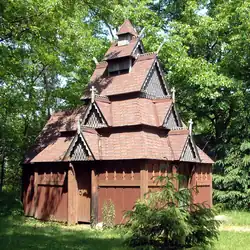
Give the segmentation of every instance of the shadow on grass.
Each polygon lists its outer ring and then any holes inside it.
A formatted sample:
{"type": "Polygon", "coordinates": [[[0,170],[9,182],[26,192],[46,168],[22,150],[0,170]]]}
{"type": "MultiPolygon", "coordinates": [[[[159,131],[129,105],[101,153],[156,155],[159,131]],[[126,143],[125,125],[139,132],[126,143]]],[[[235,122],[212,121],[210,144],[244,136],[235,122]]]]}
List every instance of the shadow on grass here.
{"type": "Polygon", "coordinates": [[[95,231],[88,229],[77,230],[71,227],[63,228],[57,223],[48,223],[39,222],[33,219],[28,219],[18,216],[20,217],[0,217],[0,250],[11,249],[65,249],[100,249],[104,250],[108,249],[115,250],[123,250],[128,249],[123,246],[123,240],[117,233],[111,232],[105,232],[95,231]]]}

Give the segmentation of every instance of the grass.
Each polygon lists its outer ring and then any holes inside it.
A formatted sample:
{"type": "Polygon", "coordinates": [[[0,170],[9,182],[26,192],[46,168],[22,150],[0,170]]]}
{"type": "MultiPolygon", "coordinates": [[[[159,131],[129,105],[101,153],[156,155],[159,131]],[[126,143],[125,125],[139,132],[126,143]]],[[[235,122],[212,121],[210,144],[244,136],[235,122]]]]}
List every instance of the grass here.
{"type": "MultiPolygon", "coordinates": [[[[250,212],[244,211],[226,211],[221,213],[229,218],[229,219],[226,223],[226,224],[236,226],[246,226],[250,227],[250,212]]],[[[249,248],[250,250],[250,247],[249,248]]]]}
{"type": "MultiPolygon", "coordinates": [[[[65,226],[59,223],[43,222],[30,218],[26,218],[20,215],[22,211],[19,200],[7,195],[0,195],[0,250],[19,250],[46,249],[50,250],[54,249],[67,250],[71,249],[92,250],[129,250],[129,248],[124,246],[124,234],[123,234],[117,230],[103,231],[98,231],[84,228],[83,226],[65,226]]],[[[221,231],[220,234],[219,239],[211,250],[250,250],[250,232],[221,231]]],[[[220,214],[227,215],[230,219],[222,224],[233,226],[250,227],[250,212],[227,211],[220,214]]]]}
{"type": "MultiPolygon", "coordinates": [[[[85,228],[81,225],[68,227],[58,223],[42,222],[29,218],[25,218],[21,216],[10,216],[6,217],[0,216],[0,249],[5,250],[20,249],[18,250],[47,249],[79,249],[86,250],[90,249],[101,250],[129,250],[129,248],[123,245],[124,236],[116,230],[103,231],[103,232],[85,228]]],[[[210,250],[233,250],[250,249],[250,232],[231,232],[221,231],[218,242],[215,242],[215,246],[210,250]]]]}
{"type": "Polygon", "coordinates": [[[218,242],[215,243],[215,247],[212,249],[217,250],[249,250],[250,248],[250,233],[248,232],[239,232],[225,231],[221,231],[220,234],[218,242]]]}
{"type": "Polygon", "coordinates": [[[0,217],[0,249],[5,250],[20,249],[18,250],[30,249],[28,250],[37,249],[79,249],[86,250],[90,249],[111,250],[129,250],[123,244],[123,237],[116,231],[107,231],[103,232],[89,229],[82,229],[82,226],[67,227],[57,223],[48,223],[39,222],[33,219],[29,219],[18,216],[16,217],[8,216],[10,217],[0,217]]]}

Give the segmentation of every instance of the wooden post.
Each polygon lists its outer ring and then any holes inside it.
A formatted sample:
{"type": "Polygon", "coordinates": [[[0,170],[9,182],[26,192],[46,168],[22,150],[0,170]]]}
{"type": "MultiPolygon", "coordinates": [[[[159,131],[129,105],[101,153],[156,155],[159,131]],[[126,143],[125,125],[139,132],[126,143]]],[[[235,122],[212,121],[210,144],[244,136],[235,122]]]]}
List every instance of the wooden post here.
{"type": "Polygon", "coordinates": [[[73,163],[69,163],[68,174],[68,221],[67,221],[69,225],[76,224],[78,220],[77,211],[77,198],[78,200],[77,185],[76,178],[74,168],[72,164],[73,163]]]}
{"type": "Polygon", "coordinates": [[[91,220],[93,224],[98,223],[98,183],[96,171],[93,167],[91,170],[91,220]]]}
{"type": "Polygon", "coordinates": [[[147,162],[143,161],[141,165],[140,172],[140,198],[143,199],[144,199],[144,195],[148,192],[148,169],[147,162]]]}
{"type": "Polygon", "coordinates": [[[34,169],[34,196],[33,200],[34,198],[34,203],[33,203],[34,205],[32,207],[32,213],[31,211],[32,216],[36,217],[37,208],[39,196],[38,198],[38,170],[36,166],[34,169]]]}

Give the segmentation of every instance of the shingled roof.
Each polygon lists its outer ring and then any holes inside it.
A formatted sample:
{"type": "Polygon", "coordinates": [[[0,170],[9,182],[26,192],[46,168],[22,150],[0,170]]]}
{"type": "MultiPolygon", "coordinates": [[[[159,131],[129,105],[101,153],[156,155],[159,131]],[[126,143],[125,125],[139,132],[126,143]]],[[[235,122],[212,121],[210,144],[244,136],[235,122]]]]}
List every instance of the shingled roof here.
{"type": "Polygon", "coordinates": [[[100,66],[98,65],[92,76],[91,80],[92,80],[87,89],[82,99],[86,98],[86,96],[90,96],[90,89],[93,85],[97,90],[100,95],[109,96],[122,94],[135,92],[139,92],[142,88],[143,84],[147,77],[151,68],[153,67],[154,63],[157,59],[157,55],[154,53],[145,54],[139,55],[132,68],[130,72],[126,74],[123,74],[115,76],[105,76],[104,73],[106,71],[107,65],[106,63],[102,63],[100,66]]]}
{"type": "Polygon", "coordinates": [[[117,35],[121,35],[124,34],[129,33],[135,36],[138,36],[138,34],[132,24],[131,24],[130,20],[126,19],[122,25],[121,26],[118,32],[117,31],[117,35]]]}
{"type": "Polygon", "coordinates": [[[25,163],[41,161],[58,161],[60,160],[65,148],[67,149],[72,138],[72,132],[74,133],[77,129],[77,123],[78,121],[84,113],[87,107],[83,106],[74,110],[70,110],[59,112],[54,113],[47,122],[43,129],[37,138],[34,146],[30,148],[25,158],[25,163]],[[44,151],[46,153],[41,153],[44,151]]]}
{"type": "Polygon", "coordinates": [[[138,45],[139,39],[135,38],[133,38],[128,45],[118,46],[118,42],[114,42],[105,54],[104,59],[105,60],[110,60],[116,58],[114,59],[130,56],[132,56],[132,52],[135,50],[137,43],[138,45]]]}
{"type": "Polygon", "coordinates": [[[29,152],[24,163],[45,162],[70,161],[72,154],[76,151],[78,158],[71,158],[76,160],[113,160],[136,159],[151,159],[167,161],[186,161],[206,163],[210,164],[214,162],[200,149],[196,146],[189,131],[176,121],[177,111],[172,111],[175,107],[163,78],[158,61],[157,54],[153,53],[139,54],[143,51],[138,51],[133,61],[131,56],[140,39],[130,22],[126,20],[119,30],[118,35],[129,33],[134,36],[127,45],[119,46],[115,42],[106,53],[104,61],[97,64],[84,97],[89,99],[91,86],[97,88],[97,95],[92,89],[92,98],[88,105],[84,105],[80,108],[70,111],[59,112],[52,115],[39,136],[34,147],[29,152]],[[129,73],[119,73],[114,76],[108,76],[109,59],[114,57],[129,57],[134,64],[130,64],[129,73]],[[81,157],[81,154],[87,148],[86,157],[81,157]],[[82,146],[83,151],[79,148],[74,152],[75,146],[82,146]]]}
{"type": "Polygon", "coordinates": [[[143,98],[134,98],[132,99],[128,99],[110,102],[98,100],[96,102],[98,106],[109,126],[115,127],[137,125],[141,124],[150,126],[161,127],[163,124],[163,122],[173,103],[171,99],[158,99],[154,100],[143,98]]]}

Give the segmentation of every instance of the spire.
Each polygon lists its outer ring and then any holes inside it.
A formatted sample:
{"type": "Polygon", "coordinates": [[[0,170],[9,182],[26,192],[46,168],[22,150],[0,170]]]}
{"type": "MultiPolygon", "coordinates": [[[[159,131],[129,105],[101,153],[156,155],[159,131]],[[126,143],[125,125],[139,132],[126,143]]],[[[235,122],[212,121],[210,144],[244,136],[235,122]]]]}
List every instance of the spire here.
{"type": "Polygon", "coordinates": [[[118,32],[117,33],[118,36],[124,34],[129,33],[133,35],[134,36],[138,36],[138,33],[137,32],[131,23],[127,18],[121,26],[118,32]]]}
{"type": "Polygon", "coordinates": [[[91,102],[92,104],[95,100],[95,95],[97,90],[96,89],[93,85],[90,90],[91,94],[91,102]]]}
{"type": "Polygon", "coordinates": [[[192,128],[193,122],[191,118],[188,122],[189,124],[189,134],[192,135],[192,128]]]}
{"type": "Polygon", "coordinates": [[[175,96],[176,90],[174,86],[171,90],[172,94],[173,103],[175,103],[175,96]]]}

